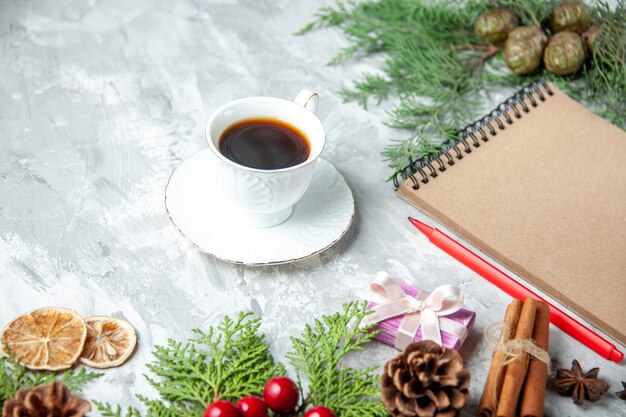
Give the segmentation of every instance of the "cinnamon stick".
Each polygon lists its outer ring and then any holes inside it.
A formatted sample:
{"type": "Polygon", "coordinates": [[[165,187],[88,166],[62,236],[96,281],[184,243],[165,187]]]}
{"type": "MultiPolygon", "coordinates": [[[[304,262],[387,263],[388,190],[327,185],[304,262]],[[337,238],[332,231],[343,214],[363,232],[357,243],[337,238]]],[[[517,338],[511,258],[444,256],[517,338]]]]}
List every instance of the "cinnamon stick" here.
{"type": "MultiPolygon", "coordinates": [[[[527,374],[529,360],[527,352],[520,352],[519,357],[508,365],[506,371],[498,403],[497,412],[497,417],[515,417],[521,389],[527,374]]],[[[536,312],[539,302],[532,299],[526,299],[523,305],[515,335],[515,340],[526,340],[531,338],[533,333],[536,312]]]]}
{"type": "MultiPolygon", "coordinates": [[[[480,417],[494,417],[496,412],[497,402],[505,375],[505,370],[501,364],[505,359],[505,354],[501,352],[496,351],[493,356],[490,368],[479,405],[479,413],[480,417]]],[[[523,304],[521,300],[514,300],[507,307],[499,340],[499,343],[507,343],[515,334],[523,304]]]]}
{"type": "MultiPolygon", "coordinates": [[[[531,358],[524,386],[521,397],[520,413],[521,417],[542,417],[544,412],[544,404],[547,384],[548,368],[547,364],[535,358],[531,358]]],[[[537,309],[533,334],[533,339],[538,347],[548,352],[549,342],[549,328],[550,314],[548,305],[541,302],[537,309]]]]}

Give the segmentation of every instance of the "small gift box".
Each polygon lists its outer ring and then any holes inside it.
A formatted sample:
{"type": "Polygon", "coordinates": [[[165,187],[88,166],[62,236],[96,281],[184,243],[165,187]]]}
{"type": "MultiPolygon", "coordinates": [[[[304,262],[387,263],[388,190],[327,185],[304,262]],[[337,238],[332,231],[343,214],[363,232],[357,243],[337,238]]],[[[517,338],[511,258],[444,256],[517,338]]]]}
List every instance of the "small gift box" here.
{"type": "Polygon", "coordinates": [[[382,342],[403,350],[411,343],[423,340],[432,340],[446,348],[459,349],[462,345],[474,324],[476,313],[463,308],[463,293],[460,288],[450,285],[446,285],[439,287],[430,293],[394,279],[385,272],[379,272],[371,285],[374,296],[366,307],[373,312],[366,317],[366,322],[379,324],[373,329],[379,331],[375,338],[382,342]]]}

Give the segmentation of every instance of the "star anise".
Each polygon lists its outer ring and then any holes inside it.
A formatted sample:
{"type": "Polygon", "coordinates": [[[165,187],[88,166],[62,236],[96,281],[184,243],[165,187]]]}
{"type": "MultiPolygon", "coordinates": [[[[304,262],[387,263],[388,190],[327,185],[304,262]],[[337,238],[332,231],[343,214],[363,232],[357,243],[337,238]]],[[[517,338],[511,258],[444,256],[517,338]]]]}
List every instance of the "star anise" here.
{"type": "Polygon", "coordinates": [[[599,400],[603,394],[609,390],[610,386],[606,381],[598,378],[599,372],[599,368],[594,368],[589,371],[584,373],[578,361],[573,359],[571,370],[565,369],[558,369],[556,377],[556,390],[559,395],[564,396],[572,396],[575,404],[580,406],[585,399],[591,402],[595,402],[599,400]]]}
{"type": "Polygon", "coordinates": [[[622,381],[621,384],[624,389],[621,391],[616,392],[616,395],[621,399],[626,401],[626,382],[622,381]]]}

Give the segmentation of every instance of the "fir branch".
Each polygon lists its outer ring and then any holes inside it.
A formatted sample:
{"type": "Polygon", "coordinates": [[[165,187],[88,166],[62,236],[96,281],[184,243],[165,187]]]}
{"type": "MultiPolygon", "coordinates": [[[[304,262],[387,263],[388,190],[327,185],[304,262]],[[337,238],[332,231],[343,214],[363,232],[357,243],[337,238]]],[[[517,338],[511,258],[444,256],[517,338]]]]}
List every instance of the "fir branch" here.
{"type": "Polygon", "coordinates": [[[582,101],[599,114],[620,127],[626,127],[626,10],[624,0],[619,0],[613,9],[603,0],[591,4],[592,22],[603,26],[595,38],[593,56],[581,71],[571,76],[558,76],[541,69],[528,76],[517,76],[506,67],[499,49],[485,44],[473,34],[473,25],[478,15],[489,7],[505,6],[514,10],[523,25],[541,25],[549,32],[549,16],[558,0],[469,0],[461,3],[448,0],[369,0],[363,2],[341,1],[334,7],[320,9],[315,20],[305,27],[301,33],[322,27],[338,27],[344,32],[349,43],[330,63],[334,64],[359,54],[383,53],[385,57],[382,73],[366,74],[350,88],[339,92],[344,100],[354,100],[366,108],[371,98],[380,104],[383,100],[397,98],[390,112],[389,126],[413,131],[406,139],[395,140],[382,152],[390,166],[402,176],[401,169],[416,160],[438,152],[445,140],[458,140],[456,132],[480,116],[495,104],[489,100],[489,91],[504,87],[518,87],[539,80],[553,82],[576,100],[582,101]]]}
{"type": "Polygon", "coordinates": [[[363,326],[363,319],[368,313],[365,303],[349,303],[344,306],[343,312],[316,319],[312,325],[307,325],[299,338],[292,338],[293,350],[286,355],[298,373],[306,376],[309,383],[309,392],[306,397],[308,403],[315,405],[323,404],[342,417],[374,417],[387,415],[387,411],[380,400],[379,381],[378,375],[371,373],[378,368],[355,369],[343,366],[342,361],[350,352],[363,350],[365,344],[373,339],[375,332],[370,332],[372,325],[363,326]],[[354,321],[354,325],[350,331],[348,324],[354,321]]]}
{"type": "Polygon", "coordinates": [[[553,9],[562,0],[499,0],[495,2],[500,6],[507,7],[513,10],[520,19],[521,24],[527,26],[546,24],[553,9]]]}
{"type": "Polygon", "coordinates": [[[46,385],[57,379],[64,383],[69,389],[75,392],[81,392],[83,386],[103,375],[102,373],[91,372],[82,367],[80,368],[69,370],[63,373],[59,373],[44,371],[31,371],[21,364],[14,358],[8,358],[0,357],[0,411],[5,401],[14,397],[18,391],[23,389],[42,385],[46,385]]]}
{"type": "Polygon", "coordinates": [[[261,394],[266,381],[273,376],[284,373],[282,365],[275,363],[264,338],[259,332],[260,319],[249,319],[251,313],[240,313],[236,321],[226,317],[216,329],[212,327],[205,333],[199,330],[193,330],[197,337],[184,344],[169,340],[167,346],[157,346],[153,352],[155,360],[146,367],[159,378],[146,377],[159,394],[161,399],[174,405],[168,408],[163,401],[142,400],[149,408],[148,415],[163,417],[171,415],[200,415],[207,405],[217,399],[236,400],[244,395],[261,394]]]}
{"type": "MultiPolygon", "coordinates": [[[[284,374],[285,370],[281,364],[275,363],[269,352],[269,347],[259,332],[260,320],[250,318],[251,313],[240,313],[235,321],[226,316],[216,328],[210,327],[206,333],[195,329],[196,337],[185,344],[170,340],[164,348],[157,346],[153,352],[155,359],[148,367],[155,378],[146,377],[158,392],[160,398],[154,399],[136,395],[145,407],[145,414],[132,407],[124,408],[94,401],[96,407],[104,417],[196,417],[202,414],[206,406],[218,398],[233,401],[248,395],[261,395],[264,386],[271,377],[284,374]]],[[[303,404],[292,416],[301,416],[309,405],[325,405],[342,417],[381,417],[389,415],[380,400],[379,379],[373,372],[377,367],[358,369],[346,367],[342,362],[351,352],[360,351],[376,334],[370,330],[376,325],[364,325],[363,318],[369,313],[365,303],[351,303],[344,306],[343,312],[323,317],[306,326],[300,338],[292,338],[293,348],[288,357],[297,372],[296,378],[302,394],[302,379],[308,380],[308,394],[302,396],[303,404]]]]}
{"type": "Polygon", "coordinates": [[[374,98],[378,104],[389,97],[391,90],[393,87],[392,81],[385,77],[380,75],[370,74],[365,74],[362,80],[357,82],[352,90],[347,90],[347,89],[340,91],[340,94],[345,101],[353,100],[358,102],[362,107],[367,108],[368,100],[374,98]]]}
{"type": "MultiPolygon", "coordinates": [[[[145,417],[196,417],[202,414],[207,405],[218,399],[234,401],[246,395],[260,395],[267,380],[276,375],[284,374],[284,367],[274,361],[269,351],[269,346],[259,331],[260,319],[250,317],[253,313],[239,313],[237,320],[232,320],[227,315],[217,327],[211,327],[205,332],[197,329],[193,330],[195,336],[186,343],[181,343],[170,339],[166,346],[156,346],[153,352],[154,360],[146,366],[156,377],[144,375],[158,393],[158,399],[151,399],[141,395],[136,396],[145,407],[145,417]]],[[[108,403],[93,402],[104,417],[139,417],[143,416],[136,408],[130,407],[124,410],[119,406],[113,407],[108,403]]]]}
{"type": "MultiPolygon", "coordinates": [[[[175,403],[168,405],[164,402],[160,400],[151,400],[141,395],[137,395],[138,399],[145,405],[147,409],[145,413],[146,417],[196,417],[201,414],[189,410],[179,404],[175,403]]],[[[142,417],[142,413],[137,408],[129,407],[124,410],[119,404],[114,408],[112,405],[94,400],[93,402],[97,409],[103,417],[142,417]]]]}
{"type": "Polygon", "coordinates": [[[592,17],[597,24],[601,25],[601,29],[593,42],[592,66],[583,74],[586,83],[590,88],[591,96],[599,101],[601,105],[600,114],[619,126],[626,127],[626,3],[622,0],[618,0],[617,5],[614,9],[610,8],[607,2],[602,1],[592,6],[592,17]]]}
{"type": "Polygon", "coordinates": [[[119,405],[115,408],[108,404],[93,400],[92,402],[103,417],[141,417],[141,415],[137,409],[131,407],[127,408],[126,412],[123,412],[122,408],[119,405]]]}
{"type": "MultiPolygon", "coordinates": [[[[101,373],[88,371],[84,367],[80,367],[64,372],[58,379],[64,384],[73,392],[81,392],[83,387],[92,381],[100,377],[105,374],[101,373]]],[[[50,375],[50,379],[44,384],[50,383],[54,379],[52,375],[50,375]]]]}
{"type": "MultiPolygon", "coordinates": [[[[247,395],[261,395],[264,385],[271,377],[284,374],[285,370],[282,365],[274,362],[263,336],[259,334],[260,319],[250,319],[251,313],[240,313],[236,321],[226,316],[217,328],[210,327],[206,333],[195,329],[196,337],[184,344],[170,340],[165,347],[156,346],[153,353],[155,358],[148,368],[159,380],[146,376],[158,393],[159,399],[150,399],[141,395],[137,396],[146,408],[144,414],[132,407],[125,409],[105,403],[94,401],[96,407],[104,417],[194,417],[202,414],[206,406],[218,398],[233,401],[247,395]]],[[[345,367],[341,362],[350,352],[363,350],[364,344],[372,340],[375,334],[369,330],[375,325],[363,325],[363,319],[368,312],[365,303],[352,303],[345,305],[342,313],[322,317],[306,327],[300,338],[292,338],[293,350],[288,356],[296,369],[298,384],[302,393],[301,379],[309,380],[309,393],[297,415],[301,415],[309,404],[324,404],[342,417],[382,417],[388,415],[380,399],[378,376],[371,373],[377,368],[357,369],[345,367]],[[348,324],[352,322],[354,326],[348,331],[348,324]]]]}
{"type": "Polygon", "coordinates": [[[296,33],[296,35],[302,35],[316,29],[328,26],[337,26],[343,23],[343,22],[348,15],[348,10],[345,4],[337,3],[336,8],[326,7],[321,8],[315,15],[316,19],[305,26],[296,33]]]}
{"type": "Polygon", "coordinates": [[[182,405],[176,402],[166,405],[162,400],[151,400],[138,394],[138,397],[147,408],[147,417],[195,417],[201,415],[195,412],[190,412],[182,405]]]}

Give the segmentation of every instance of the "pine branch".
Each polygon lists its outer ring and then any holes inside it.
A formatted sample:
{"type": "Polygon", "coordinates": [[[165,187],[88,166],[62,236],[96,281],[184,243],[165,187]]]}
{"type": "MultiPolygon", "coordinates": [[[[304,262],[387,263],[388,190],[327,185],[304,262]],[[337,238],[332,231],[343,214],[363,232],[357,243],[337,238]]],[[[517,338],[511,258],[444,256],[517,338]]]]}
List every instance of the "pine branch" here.
{"type": "Polygon", "coordinates": [[[626,3],[622,0],[618,0],[617,5],[614,9],[610,8],[607,2],[602,1],[592,6],[592,15],[595,21],[600,24],[602,28],[594,40],[593,57],[591,68],[584,73],[586,84],[590,86],[591,95],[601,103],[600,114],[619,126],[626,127],[626,71],[626,3]]]}
{"type": "Polygon", "coordinates": [[[551,13],[554,8],[562,0],[499,0],[495,3],[499,6],[507,7],[513,10],[520,19],[521,24],[526,26],[539,25],[548,20],[551,13]]]}
{"type": "MultiPolygon", "coordinates": [[[[267,380],[274,376],[285,373],[282,364],[275,363],[269,351],[269,346],[259,331],[260,319],[250,317],[253,313],[240,313],[235,321],[226,316],[216,328],[211,327],[205,332],[194,330],[195,337],[184,343],[168,340],[167,346],[155,346],[153,353],[154,359],[147,367],[155,377],[144,375],[159,394],[159,398],[151,399],[141,395],[136,396],[145,405],[145,417],[196,417],[202,414],[207,405],[218,399],[234,401],[246,395],[260,395],[267,380]]],[[[143,415],[136,409],[131,407],[124,410],[119,406],[114,407],[106,403],[93,402],[104,417],[139,417],[143,415]]]]}
{"type": "Polygon", "coordinates": [[[104,417],[141,417],[141,415],[137,409],[129,407],[124,414],[122,408],[118,405],[115,409],[111,405],[94,400],[92,401],[96,408],[100,413],[104,417]]]}
{"type": "Polygon", "coordinates": [[[147,406],[147,417],[196,417],[203,414],[198,414],[197,412],[188,410],[183,406],[178,403],[172,403],[168,406],[163,402],[159,400],[151,400],[139,395],[138,398],[147,406]]]}
{"type": "Polygon", "coordinates": [[[211,328],[205,333],[199,330],[194,330],[196,337],[188,343],[183,344],[170,340],[165,347],[156,346],[154,353],[155,360],[146,367],[159,378],[146,377],[159,394],[162,401],[142,400],[149,408],[148,415],[163,417],[171,415],[200,415],[206,406],[218,398],[233,401],[245,395],[261,394],[266,381],[273,376],[285,373],[282,365],[275,363],[263,336],[259,334],[260,319],[249,319],[251,313],[241,313],[235,321],[226,316],[217,329],[211,328]],[[165,402],[174,404],[170,407],[166,406],[165,402]]]}
{"type": "Polygon", "coordinates": [[[30,371],[13,358],[8,358],[0,357],[0,411],[5,401],[14,397],[18,391],[23,389],[42,385],[46,385],[57,379],[61,381],[71,390],[75,392],[80,392],[83,386],[103,375],[102,373],[90,372],[83,368],[72,369],[63,373],[59,373],[43,371],[30,371]]]}
{"type": "MultiPolygon", "coordinates": [[[[202,414],[206,406],[218,398],[233,401],[248,395],[262,395],[263,387],[271,377],[285,374],[285,368],[271,357],[267,343],[259,332],[260,320],[250,318],[251,313],[240,313],[235,321],[226,316],[216,328],[210,327],[206,333],[195,329],[195,338],[184,344],[170,340],[164,348],[157,346],[153,352],[155,360],[147,366],[155,377],[146,377],[157,391],[160,398],[151,399],[141,395],[136,396],[146,408],[144,414],[132,407],[126,409],[94,401],[96,407],[104,417],[196,417],[202,414]]],[[[363,318],[369,313],[366,309],[366,303],[351,303],[344,306],[343,312],[323,317],[306,326],[300,338],[292,338],[293,348],[288,356],[297,373],[296,378],[302,394],[302,379],[308,380],[308,394],[302,396],[304,402],[294,415],[301,416],[309,405],[325,405],[342,417],[383,417],[389,415],[380,400],[379,379],[373,372],[377,367],[358,369],[346,367],[342,362],[352,352],[363,350],[365,344],[371,341],[376,334],[370,331],[374,325],[363,325],[363,318]]]]}
{"type": "Polygon", "coordinates": [[[581,71],[572,76],[557,76],[542,68],[529,76],[517,76],[507,68],[498,49],[484,43],[473,34],[473,25],[478,15],[489,7],[505,6],[514,10],[523,25],[541,25],[549,32],[549,16],[558,0],[469,0],[461,3],[450,0],[370,0],[365,2],[339,1],[336,6],[320,9],[315,20],[305,27],[301,33],[322,27],[338,27],[344,32],[349,43],[330,63],[334,64],[361,54],[384,53],[385,61],[381,73],[366,74],[349,89],[339,91],[344,100],[354,100],[366,108],[370,99],[380,104],[383,100],[396,98],[387,123],[393,127],[412,131],[406,139],[394,140],[382,153],[396,173],[414,161],[439,151],[446,140],[458,140],[456,132],[482,115],[496,104],[489,100],[489,91],[504,87],[520,87],[537,80],[553,82],[575,99],[587,104],[596,112],[622,128],[626,127],[626,14],[625,0],[619,0],[613,9],[603,0],[591,4],[592,23],[603,25],[595,39],[593,56],[581,71]]]}
{"type": "Polygon", "coordinates": [[[373,339],[375,333],[369,331],[373,326],[362,326],[362,320],[368,313],[365,303],[351,303],[344,305],[343,312],[316,319],[312,325],[307,325],[299,338],[292,338],[293,349],[287,356],[298,373],[305,375],[309,383],[308,403],[314,405],[322,404],[330,408],[338,415],[345,417],[366,417],[387,416],[387,411],[380,400],[379,381],[378,375],[372,373],[377,367],[362,369],[347,368],[341,362],[351,352],[363,350],[365,344],[373,339]],[[348,324],[355,319],[355,330],[348,330],[348,324]]]}

